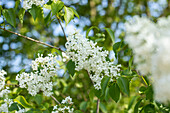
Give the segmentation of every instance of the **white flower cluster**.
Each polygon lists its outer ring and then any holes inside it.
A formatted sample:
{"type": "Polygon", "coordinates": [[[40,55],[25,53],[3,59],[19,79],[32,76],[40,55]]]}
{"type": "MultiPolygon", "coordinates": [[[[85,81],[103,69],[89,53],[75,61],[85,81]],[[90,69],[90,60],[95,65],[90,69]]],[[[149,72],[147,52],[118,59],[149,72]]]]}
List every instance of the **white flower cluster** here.
{"type": "Polygon", "coordinates": [[[41,6],[45,4],[45,1],[44,0],[19,0],[22,2],[23,1],[23,8],[26,10],[31,8],[33,6],[31,5],[41,6]]]}
{"type": "Polygon", "coordinates": [[[166,103],[170,101],[170,90],[168,89],[170,85],[170,50],[169,52],[170,46],[170,20],[170,16],[166,18],[164,17],[159,19],[157,23],[153,24],[149,19],[145,18],[135,17],[130,23],[126,23],[126,27],[127,33],[125,40],[125,42],[129,44],[129,47],[131,47],[133,51],[134,55],[134,62],[137,66],[137,68],[143,75],[150,73],[152,74],[154,91],[155,99],[160,102],[166,103]]]}
{"type": "Polygon", "coordinates": [[[87,70],[90,75],[90,77],[94,84],[95,89],[99,90],[100,88],[101,90],[101,81],[105,75],[111,78],[111,81],[113,81],[113,78],[120,75],[120,73],[118,73],[120,69],[119,70],[120,64],[119,66],[115,66],[113,63],[113,62],[106,61],[106,58],[108,54],[108,51],[104,50],[106,51],[101,50],[104,48],[97,46],[97,43],[95,43],[92,41],[88,39],[83,37],[82,35],[77,32],[75,34],[71,35],[68,36],[67,41],[65,45],[67,49],[66,52],[66,54],[75,62],[76,68],[74,68],[78,71],[83,69],[87,70]]]}
{"type": "Polygon", "coordinates": [[[53,93],[51,92],[53,87],[52,78],[53,77],[57,74],[58,69],[60,68],[58,63],[57,62],[59,58],[58,56],[55,56],[51,54],[48,54],[48,56],[44,57],[43,56],[38,54],[38,58],[35,59],[35,61],[32,61],[32,68],[34,71],[30,73],[26,73],[24,72],[16,76],[16,80],[20,81],[19,82],[19,86],[22,88],[27,88],[28,92],[33,96],[34,96],[40,91],[42,91],[44,95],[49,96],[53,93]]]}
{"type": "Polygon", "coordinates": [[[73,104],[72,99],[72,97],[71,99],[70,96],[66,97],[63,101],[62,99],[61,106],[60,104],[58,108],[58,105],[54,106],[53,110],[55,110],[51,112],[53,113],[61,113],[59,112],[65,113],[65,112],[69,113],[73,113],[74,112],[74,108],[69,107],[73,104]]]}
{"type": "Polygon", "coordinates": [[[148,19],[144,17],[141,18],[137,16],[130,21],[126,23],[125,22],[126,29],[126,33],[125,42],[128,43],[130,48],[132,48],[134,55],[134,62],[137,66],[136,65],[137,70],[139,70],[143,76],[151,72],[151,66],[152,64],[151,59],[152,55],[155,50],[155,48],[153,47],[155,43],[155,40],[157,32],[156,25],[148,19]]]}
{"type": "Polygon", "coordinates": [[[0,97],[3,97],[4,95],[6,96],[6,95],[8,95],[8,93],[10,93],[9,87],[7,87],[5,88],[5,80],[6,79],[4,75],[8,74],[4,70],[0,70],[0,97]],[[4,88],[5,88],[5,89],[4,88]]]}
{"type": "Polygon", "coordinates": [[[8,113],[9,112],[8,108],[13,104],[13,100],[11,99],[6,98],[5,100],[4,98],[4,102],[6,103],[1,104],[0,108],[0,112],[7,112],[8,113]]]}
{"type": "Polygon", "coordinates": [[[0,90],[4,88],[5,84],[5,76],[3,76],[7,74],[4,70],[0,70],[0,90]]]}

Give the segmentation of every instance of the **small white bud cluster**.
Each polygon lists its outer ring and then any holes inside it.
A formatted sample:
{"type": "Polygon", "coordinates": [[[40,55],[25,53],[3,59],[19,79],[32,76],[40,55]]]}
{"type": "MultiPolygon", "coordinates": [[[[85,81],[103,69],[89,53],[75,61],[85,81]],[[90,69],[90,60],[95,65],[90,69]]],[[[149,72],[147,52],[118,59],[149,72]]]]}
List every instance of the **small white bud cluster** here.
{"type": "Polygon", "coordinates": [[[58,61],[60,57],[52,55],[53,54],[48,54],[48,56],[44,57],[43,56],[38,54],[38,58],[35,59],[35,61],[32,61],[32,68],[34,71],[30,73],[26,73],[24,72],[16,76],[16,80],[19,81],[19,86],[22,88],[27,88],[28,92],[33,96],[34,96],[40,91],[42,91],[44,95],[49,96],[53,93],[51,92],[53,87],[52,78],[53,77],[57,74],[58,69],[60,68],[58,63],[56,62],[58,61]]]}
{"type": "Polygon", "coordinates": [[[118,73],[120,69],[119,70],[120,64],[119,66],[115,66],[113,63],[113,62],[106,61],[106,58],[108,54],[108,51],[104,50],[106,51],[101,50],[104,48],[97,46],[97,43],[95,43],[92,41],[88,39],[83,37],[82,35],[77,32],[75,34],[71,35],[68,36],[67,41],[65,45],[67,49],[66,52],[66,54],[75,62],[76,68],[74,68],[78,71],[83,69],[87,70],[90,75],[90,77],[94,84],[95,89],[99,90],[100,88],[101,90],[101,81],[105,75],[111,78],[111,80],[112,82],[115,77],[120,75],[120,73],[118,73]]]}
{"type": "Polygon", "coordinates": [[[170,50],[170,31],[170,16],[166,18],[164,17],[160,18],[156,24],[155,22],[155,24],[148,19],[146,18],[135,17],[129,22],[125,24],[126,26],[127,34],[125,40],[126,43],[128,43],[130,48],[132,48],[134,55],[134,62],[137,66],[137,70],[138,70],[144,75],[145,75],[151,72],[153,80],[153,84],[155,100],[159,101],[160,102],[166,103],[170,102],[170,91],[168,86],[170,86],[170,50]]]}
{"type": "Polygon", "coordinates": [[[74,108],[69,107],[73,104],[72,99],[72,97],[71,99],[69,95],[68,97],[66,97],[63,101],[62,99],[61,105],[57,106],[59,105],[54,106],[53,110],[55,110],[51,112],[54,113],[61,113],[59,112],[65,113],[65,112],[69,113],[73,113],[74,112],[74,108]]]}

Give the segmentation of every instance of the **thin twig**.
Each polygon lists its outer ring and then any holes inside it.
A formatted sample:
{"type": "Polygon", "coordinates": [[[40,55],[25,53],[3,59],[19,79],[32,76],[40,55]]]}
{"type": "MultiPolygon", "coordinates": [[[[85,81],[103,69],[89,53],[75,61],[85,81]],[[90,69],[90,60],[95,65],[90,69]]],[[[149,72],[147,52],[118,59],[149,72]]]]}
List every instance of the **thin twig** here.
{"type": "Polygon", "coordinates": [[[97,102],[97,108],[96,113],[99,113],[99,109],[100,99],[98,99],[97,102]]]}
{"type": "Polygon", "coordinates": [[[57,16],[57,19],[62,29],[64,36],[67,42],[67,38],[63,27],[59,18],[57,16]]]}
{"type": "Polygon", "coordinates": [[[61,50],[61,48],[55,47],[51,45],[45,43],[34,39],[20,34],[9,30],[7,30],[4,28],[0,28],[1,29],[3,30],[11,33],[17,35],[21,37],[32,41],[40,44],[45,45],[49,47],[54,48],[63,52],[65,51],[61,50]]]}
{"type": "Polygon", "coordinates": [[[55,98],[55,97],[51,95],[51,98],[56,102],[59,104],[61,103],[55,98]]]}
{"type": "Polygon", "coordinates": [[[5,84],[5,86],[15,86],[19,87],[19,85],[17,84],[5,84]]]}

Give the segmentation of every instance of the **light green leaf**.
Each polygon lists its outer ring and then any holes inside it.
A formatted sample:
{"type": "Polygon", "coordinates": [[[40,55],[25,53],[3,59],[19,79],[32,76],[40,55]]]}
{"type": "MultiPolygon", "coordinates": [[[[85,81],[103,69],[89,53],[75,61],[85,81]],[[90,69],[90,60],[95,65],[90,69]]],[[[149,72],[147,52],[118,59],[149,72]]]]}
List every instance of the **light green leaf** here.
{"type": "Polygon", "coordinates": [[[129,80],[128,79],[124,77],[120,77],[119,79],[118,77],[117,83],[121,90],[129,96],[130,95],[129,86],[129,80]]]}
{"type": "Polygon", "coordinates": [[[18,14],[20,22],[22,23],[20,24],[23,24],[23,20],[25,12],[25,9],[21,8],[18,14]]]}
{"type": "Polygon", "coordinates": [[[70,7],[74,13],[74,15],[80,19],[79,16],[79,15],[76,10],[72,7],[70,7]]]}
{"type": "Polygon", "coordinates": [[[73,76],[74,76],[75,70],[75,64],[71,59],[67,64],[66,66],[68,70],[68,73],[72,75],[73,76]]]}
{"type": "Polygon", "coordinates": [[[65,10],[64,19],[66,23],[66,27],[67,25],[74,17],[74,13],[72,9],[68,7],[64,6],[64,12],[65,10]]]}
{"type": "Polygon", "coordinates": [[[99,32],[99,28],[95,26],[93,26],[89,28],[86,33],[86,39],[88,36],[89,32],[93,29],[97,29],[99,32]]]}
{"type": "Polygon", "coordinates": [[[118,83],[114,83],[109,89],[109,93],[112,99],[116,102],[118,102],[118,101],[120,97],[120,90],[118,85],[116,84],[118,83]]]}
{"type": "Polygon", "coordinates": [[[11,8],[7,10],[8,9],[5,9],[3,11],[3,15],[6,19],[6,21],[14,27],[16,26],[16,17],[14,9],[11,8]]]}
{"type": "Polygon", "coordinates": [[[38,94],[34,97],[35,102],[39,105],[42,103],[43,99],[42,95],[38,94]]]}
{"type": "Polygon", "coordinates": [[[47,16],[46,16],[44,20],[46,25],[50,20],[51,10],[47,16]]]}
{"type": "Polygon", "coordinates": [[[87,107],[87,103],[88,102],[84,101],[80,103],[80,110],[86,111],[87,107]]]}
{"type": "Polygon", "coordinates": [[[51,5],[51,7],[52,15],[56,15],[57,14],[58,16],[58,12],[64,7],[64,3],[61,1],[55,1],[57,2],[53,2],[51,5]]]}
{"type": "Polygon", "coordinates": [[[115,43],[114,32],[109,28],[104,28],[107,32],[109,35],[111,39],[113,44],[115,43]]]}
{"type": "Polygon", "coordinates": [[[32,107],[26,100],[23,96],[19,96],[15,98],[14,101],[20,104],[24,107],[27,108],[31,108],[32,107]]]}

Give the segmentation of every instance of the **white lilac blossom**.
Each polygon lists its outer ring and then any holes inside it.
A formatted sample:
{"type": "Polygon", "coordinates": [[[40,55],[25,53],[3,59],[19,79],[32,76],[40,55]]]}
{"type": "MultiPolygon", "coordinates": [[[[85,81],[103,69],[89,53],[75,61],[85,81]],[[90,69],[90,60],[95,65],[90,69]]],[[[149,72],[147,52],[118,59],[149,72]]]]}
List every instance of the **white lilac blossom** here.
{"type": "Polygon", "coordinates": [[[19,82],[19,86],[22,88],[27,88],[28,92],[33,96],[34,96],[40,91],[42,91],[44,95],[49,96],[52,94],[53,83],[52,82],[52,77],[54,77],[59,69],[60,68],[58,62],[57,64],[57,59],[61,58],[59,56],[55,56],[51,54],[47,54],[49,55],[45,57],[43,57],[42,53],[40,56],[38,53],[38,58],[37,58],[33,61],[32,62],[31,66],[34,71],[30,73],[26,73],[24,72],[16,76],[16,80],[20,81],[19,82]]]}
{"type": "Polygon", "coordinates": [[[74,69],[78,71],[83,69],[87,70],[90,76],[90,77],[94,84],[95,89],[99,90],[100,88],[101,90],[101,81],[105,75],[111,78],[111,80],[112,82],[115,77],[119,76],[118,70],[119,72],[119,66],[114,66],[113,62],[106,61],[106,57],[108,56],[108,51],[103,51],[103,48],[96,45],[98,44],[93,42],[93,41],[83,37],[82,35],[77,32],[73,34],[68,36],[67,41],[65,45],[67,50],[66,51],[66,55],[68,55],[75,63],[76,68],[74,69]]]}
{"type": "Polygon", "coordinates": [[[74,112],[74,108],[71,107],[73,103],[72,101],[72,97],[71,99],[69,95],[68,97],[67,97],[63,100],[62,101],[60,105],[58,105],[54,106],[52,113],[61,113],[59,112],[66,113],[73,113],[74,112]]]}
{"type": "Polygon", "coordinates": [[[136,65],[137,70],[139,70],[143,76],[151,72],[151,66],[152,64],[151,59],[152,55],[155,50],[154,45],[157,37],[156,36],[157,32],[157,28],[156,28],[155,24],[148,19],[144,17],[140,18],[139,16],[135,16],[132,20],[126,23],[125,24],[126,30],[126,34],[125,41],[133,51],[134,55],[134,62],[136,65]]]}
{"type": "Polygon", "coordinates": [[[31,8],[33,6],[31,5],[41,6],[45,4],[45,1],[43,0],[21,0],[19,1],[23,2],[23,8],[26,10],[31,8]]]}
{"type": "Polygon", "coordinates": [[[6,103],[1,104],[0,108],[0,112],[7,112],[8,113],[9,112],[8,108],[13,104],[13,100],[11,99],[6,98],[5,100],[4,98],[4,102],[6,103]]]}
{"type": "Polygon", "coordinates": [[[4,70],[0,70],[0,90],[4,88],[5,84],[5,76],[3,76],[7,74],[4,70]]]}
{"type": "Polygon", "coordinates": [[[25,113],[27,111],[25,109],[21,109],[18,105],[19,111],[15,111],[15,113],[25,113]]]}
{"type": "Polygon", "coordinates": [[[156,101],[161,102],[166,104],[166,103],[170,102],[170,90],[168,89],[170,85],[170,60],[169,55],[170,57],[170,50],[169,52],[170,46],[170,20],[170,16],[166,18],[164,17],[160,18],[157,23],[153,24],[149,19],[145,18],[136,17],[130,22],[135,22],[133,23],[126,23],[126,27],[127,33],[125,40],[125,42],[129,44],[129,47],[133,49],[135,60],[134,58],[134,62],[137,66],[137,70],[139,70],[142,74],[146,74],[151,73],[151,79],[153,79],[153,83],[154,95],[156,101]]]}

